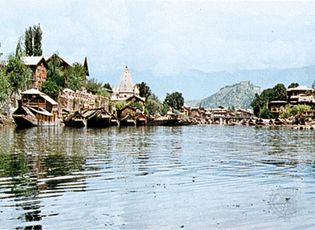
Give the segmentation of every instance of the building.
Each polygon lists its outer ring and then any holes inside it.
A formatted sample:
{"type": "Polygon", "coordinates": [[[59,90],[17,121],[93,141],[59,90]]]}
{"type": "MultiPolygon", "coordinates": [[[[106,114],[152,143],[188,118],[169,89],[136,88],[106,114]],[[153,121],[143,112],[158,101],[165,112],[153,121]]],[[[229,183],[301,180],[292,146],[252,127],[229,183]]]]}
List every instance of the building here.
{"type": "Polygon", "coordinates": [[[58,102],[61,110],[69,112],[74,111],[79,111],[87,109],[100,109],[100,108],[104,109],[108,111],[109,107],[109,98],[102,96],[98,95],[94,95],[90,93],[85,90],[80,90],[74,91],[70,89],[66,88],[59,94],[58,98],[58,102]]]}
{"type": "Polygon", "coordinates": [[[131,103],[138,102],[144,106],[145,100],[145,98],[141,97],[140,98],[140,93],[138,88],[137,86],[133,84],[130,72],[129,71],[127,65],[125,68],[118,87],[113,89],[113,93],[111,97],[111,101],[115,103],[121,102],[123,101],[127,103],[131,103]]]}
{"type": "MultiPolygon", "coordinates": [[[[41,90],[44,82],[45,82],[47,77],[48,63],[52,61],[55,57],[57,59],[59,64],[63,71],[64,70],[74,65],[67,61],[63,58],[56,54],[52,54],[54,55],[43,57],[45,56],[30,56],[22,57],[22,60],[26,66],[30,67],[33,73],[32,83],[31,86],[36,89],[41,90]]],[[[89,75],[89,71],[87,58],[85,57],[82,63],[82,65],[85,69],[86,73],[86,80],[88,79],[89,75]]],[[[80,62],[75,62],[78,63],[80,62]]]]}
{"type": "Polygon", "coordinates": [[[274,114],[276,118],[278,118],[282,108],[283,108],[289,103],[286,101],[271,101],[268,103],[268,107],[270,111],[274,114]]]}
{"type": "Polygon", "coordinates": [[[312,95],[312,94],[314,90],[311,88],[310,88],[303,86],[297,86],[299,87],[291,88],[287,89],[288,102],[291,104],[313,104],[315,101],[312,95]]]}
{"type": "Polygon", "coordinates": [[[132,83],[132,78],[127,66],[125,68],[122,76],[118,87],[113,89],[112,101],[113,100],[119,100],[123,99],[124,100],[132,96],[140,96],[140,93],[138,87],[132,83]]]}
{"type": "Polygon", "coordinates": [[[32,88],[36,89],[41,90],[43,84],[46,80],[47,76],[47,72],[48,66],[46,61],[44,57],[42,56],[26,56],[28,57],[23,57],[22,60],[26,66],[30,67],[33,73],[32,84],[32,88]]]}

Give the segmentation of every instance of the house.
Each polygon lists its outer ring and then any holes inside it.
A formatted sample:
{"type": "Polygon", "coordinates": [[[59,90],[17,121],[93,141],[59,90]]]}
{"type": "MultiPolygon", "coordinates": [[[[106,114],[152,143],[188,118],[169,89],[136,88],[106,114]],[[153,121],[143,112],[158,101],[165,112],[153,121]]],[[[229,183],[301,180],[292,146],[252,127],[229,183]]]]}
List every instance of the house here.
{"type": "Polygon", "coordinates": [[[268,107],[269,109],[275,116],[276,117],[278,118],[281,111],[281,108],[285,107],[288,103],[287,101],[271,101],[268,103],[268,107]]]}
{"type": "Polygon", "coordinates": [[[312,94],[314,90],[311,88],[310,88],[303,86],[297,86],[299,87],[291,88],[287,89],[288,102],[291,104],[312,104],[314,100],[315,103],[315,101],[313,97],[312,94]]]}
{"type": "Polygon", "coordinates": [[[32,84],[32,88],[40,90],[47,77],[47,72],[48,66],[46,61],[44,57],[42,56],[25,56],[27,57],[22,57],[22,60],[26,66],[30,67],[33,73],[32,84]]]}

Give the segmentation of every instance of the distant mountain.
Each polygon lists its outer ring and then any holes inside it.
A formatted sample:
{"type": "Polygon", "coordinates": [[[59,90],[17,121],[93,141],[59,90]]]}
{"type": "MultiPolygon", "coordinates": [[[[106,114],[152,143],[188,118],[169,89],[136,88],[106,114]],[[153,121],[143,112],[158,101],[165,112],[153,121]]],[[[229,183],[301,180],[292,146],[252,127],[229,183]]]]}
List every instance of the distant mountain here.
{"type": "Polygon", "coordinates": [[[229,85],[222,88],[216,93],[204,99],[197,101],[199,100],[190,101],[186,102],[186,105],[196,107],[212,108],[216,108],[220,106],[228,107],[243,108],[248,109],[252,107],[250,105],[254,98],[256,93],[260,94],[263,90],[259,87],[254,85],[249,81],[243,81],[233,85],[229,85]]]}

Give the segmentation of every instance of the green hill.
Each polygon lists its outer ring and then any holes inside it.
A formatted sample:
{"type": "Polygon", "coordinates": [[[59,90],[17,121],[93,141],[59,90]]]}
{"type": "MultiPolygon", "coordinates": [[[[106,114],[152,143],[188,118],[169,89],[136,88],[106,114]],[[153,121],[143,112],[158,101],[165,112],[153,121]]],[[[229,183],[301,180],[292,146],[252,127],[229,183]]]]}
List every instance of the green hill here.
{"type": "Polygon", "coordinates": [[[250,105],[254,98],[256,93],[260,94],[263,90],[259,87],[254,85],[249,81],[242,81],[240,83],[223,87],[216,93],[204,99],[197,101],[198,100],[187,102],[186,105],[196,107],[212,108],[216,108],[220,106],[229,107],[242,108],[247,109],[251,109],[250,105]]]}

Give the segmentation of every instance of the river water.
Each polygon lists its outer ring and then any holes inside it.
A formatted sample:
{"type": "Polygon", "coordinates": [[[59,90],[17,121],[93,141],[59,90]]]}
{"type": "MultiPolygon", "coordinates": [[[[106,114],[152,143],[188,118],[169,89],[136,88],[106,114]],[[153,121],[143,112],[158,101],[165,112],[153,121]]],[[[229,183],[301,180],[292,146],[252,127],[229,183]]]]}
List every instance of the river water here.
{"type": "Polygon", "coordinates": [[[304,131],[282,128],[278,129],[249,127],[205,125],[207,126],[118,128],[100,129],[37,128],[22,130],[7,128],[0,129],[0,229],[6,229],[241,229],[315,229],[315,131],[304,131]]]}

